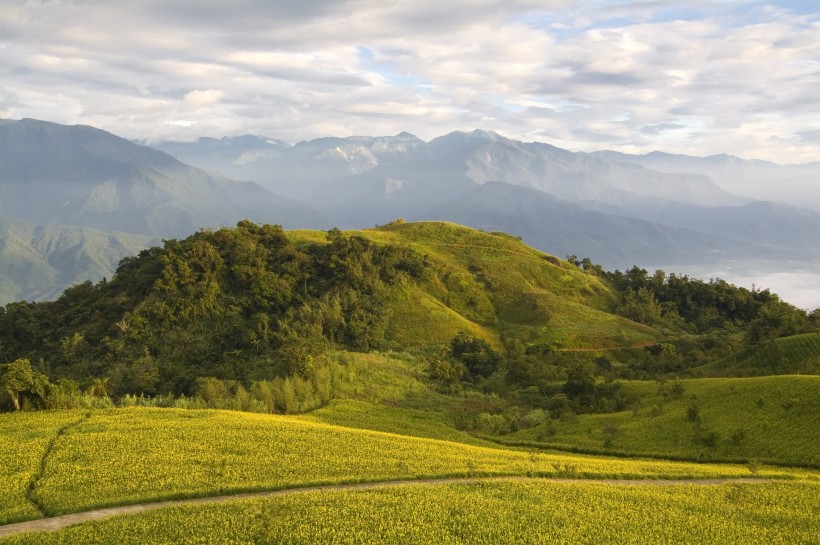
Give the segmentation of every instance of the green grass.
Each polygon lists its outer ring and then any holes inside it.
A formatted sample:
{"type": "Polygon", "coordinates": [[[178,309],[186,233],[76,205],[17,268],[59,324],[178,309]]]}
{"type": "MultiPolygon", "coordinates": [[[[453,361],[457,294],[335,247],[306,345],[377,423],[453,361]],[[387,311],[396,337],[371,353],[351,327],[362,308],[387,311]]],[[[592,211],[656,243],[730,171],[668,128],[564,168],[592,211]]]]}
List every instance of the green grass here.
{"type": "Polygon", "coordinates": [[[678,398],[671,394],[671,382],[661,386],[654,382],[625,382],[623,388],[641,401],[637,410],[610,414],[582,415],[550,421],[545,424],[505,436],[504,441],[538,442],[568,448],[708,460],[755,460],[773,463],[820,466],[820,442],[816,440],[820,425],[820,376],[774,376],[768,377],[680,380],[683,391],[678,398]],[[697,419],[691,419],[687,412],[694,406],[700,411],[697,419]]]}
{"type": "Polygon", "coordinates": [[[418,357],[404,353],[362,353],[343,351],[333,351],[319,357],[330,359],[341,371],[337,388],[339,397],[350,398],[373,402],[387,402],[394,403],[412,397],[429,397],[439,399],[432,389],[425,375],[427,363],[418,357]]]}
{"type": "Polygon", "coordinates": [[[398,544],[544,544],[597,544],[622,543],[655,545],[659,543],[772,545],[816,542],[820,531],[820,486],[816,483],[782,483],[710,485],[635,486],[594,483],[496,482],[475,484],[404,486],[376,490],[311,492],[267,499],[245,500],[219,504],[178,507],[81,524],[52,533],[28,534],[0,540],[3,544],[132,544],[171,543],[221,544],[230,543],[337,544],[383,543],[398,544]]]}
{"type": "Polygon", "coordinates": [[[409,436],[435,439],[493,447],[493,443],[479,439],[466,432],[455,429],[451,414],[438,410],[396,407],[388,404],[377,404],[351,400],[334,400],[326,406],[301,417],[306,420],[353,428],[372,430],[409,436]]]}
{"type": "MultiPolygon", "coordinates": [[[[77,412],[45,414],[46,429],[55,433],[51,450],[42,464],[43,471],[32,494],[47,514],[59,514],[106,506],[184,497],[196,497],[243,491],[278,489],[309,485],[466,475],[524,475],[529,474],[584,477],[677,478],[732,477],[752,475],[747,467],[640,460],[611,459],[588,456],[531,453],[335,426],[309,421],[304,418],[209,410],[131,408],[99,411],[56,434],[58,428],[76,420],[77,412]]],[[[19,494],[4,502],[0,517],[3,521],[34,517],[38,514],[27,507],[24,494],[19,494]]],[[[29,426],[15,415],[0,415],[0,427],[3,437],[24,437],[29,426]]],[[[42,449],[31,454],[23,479],[3,474],[4,482],[25,483],[41,463],[42,449]]],[[[777,469],[762,469],[758,475],[788,478],[812,473],[777,469]]],[[[41,446],[47,439],[47,430],[36,437],[41,446]]],[[[411,415],[406,413],[396,420],[412,421],[411,415]]],[[[435,426],[428,420],[419,425],[428,429],[435,426]]],[[[44,413],[31,413],[32,423],[44,413]]]]}
{"type": "Polygon", "coordinates": [[[715,362],[694,369],[692,374],[701,374],[707,376],[738,376],[788,374],[820,374],[820,333],[810,333],[781,338],[745,348],[739,353],[715,362]]]}

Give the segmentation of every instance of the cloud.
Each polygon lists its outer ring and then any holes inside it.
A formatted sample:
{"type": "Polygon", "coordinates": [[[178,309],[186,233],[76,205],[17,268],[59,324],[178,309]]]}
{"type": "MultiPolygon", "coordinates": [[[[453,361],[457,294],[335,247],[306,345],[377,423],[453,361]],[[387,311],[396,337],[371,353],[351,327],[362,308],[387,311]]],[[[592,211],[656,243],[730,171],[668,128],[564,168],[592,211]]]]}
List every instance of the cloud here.
{"type": "Polygon", "coordinates": [[[185,94],[183,100],[183,109],[191,111],[195,111],[204,108],[209,107],[217,103],[227,95],[224,91],[215,89],[208,89],[206,90],[192,90],[185,94]]]}
{"type": "Polygon", "coordinates": [[[643,152],[655,149],[704,155],[723,152],[784,162],[816,160],[820,145],[812,135],[818,125],[820,97],[820,8],[746,0],[721,3],[689,2],[484,0],[424,1],[391,3],[374,0],[271,2],[265,0],[104,2],[0,0],[0,110],[5,116],[38,117],[60,122],[93,124],[130,138],[151,139],[257,133],[293,142],[324,135],[391,134],[406,130],[428,139],[454,129],[491,128],[515,138],[547,140],[556,145],[581,150],[608,148],[643,152]]]}
{"type": "Polygon", "coordinates": [[[0,117],[10,117],[11,112],[16,108],[22,105],[16,93],[5,90],[7,89],[0,88],[0,117]]]}

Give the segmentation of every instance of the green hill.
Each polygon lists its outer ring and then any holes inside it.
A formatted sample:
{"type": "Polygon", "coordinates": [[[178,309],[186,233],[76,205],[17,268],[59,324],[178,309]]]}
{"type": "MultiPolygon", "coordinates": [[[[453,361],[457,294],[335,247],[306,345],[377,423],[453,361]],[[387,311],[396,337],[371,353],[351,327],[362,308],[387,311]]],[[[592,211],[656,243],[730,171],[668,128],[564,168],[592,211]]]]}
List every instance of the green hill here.
{"type": "Polygon", "coordinates": [[[9,304],[0,316],[0,338],[8,358],[28,358],[51,376],[83,380],[90,376],[109,376],[115,393],[193,393],[198,378],[208,376],[244,383],[301,373],[305,378],[314,370],[313,359],[334,346],[358,351],[408,349],[440,353],[462,331],[492,359],[483,369],[466,371],[486,377],[500,365],[496,355],[503,351],[502,337],[530,345],[569,347],[629,346],[656,342],[661,335],[650,327],[610,314],[618,296],[602,279],[564,261],[529,248],[513,236],[486,233],[447,223],[392,224],[376,229],[351,232],[286,232],[279,228],[243,222],[236,228],[200,232],[182,241],[173,240],[122,261],[110,282],[71,288],[58,301],[34,305],[9,304]]]}
{"type": "Polygon", "coordinates": [[[488,233],[445,222],[395,223],[358,233],[374,241],[405,246],[427,257],[436,274],[422,281],[423,292],[403,292],[409,304],[397,304],[396,315],[391,331],[409,341],[400,330],[421,332],[420,340],[435,338],[448,343],[463,323],[452,312],[483,328],[488,336],[500,331],[506,331],[531,343],[550,343],[558,347],[626,346],[660,338],[656,330],[611,314],[618,295],[603,280],[559,259],[527,246],[518,238],[502,233],[488,233]],[[440,324],[430,321],[431,313],[441,317],[440,324]]]}

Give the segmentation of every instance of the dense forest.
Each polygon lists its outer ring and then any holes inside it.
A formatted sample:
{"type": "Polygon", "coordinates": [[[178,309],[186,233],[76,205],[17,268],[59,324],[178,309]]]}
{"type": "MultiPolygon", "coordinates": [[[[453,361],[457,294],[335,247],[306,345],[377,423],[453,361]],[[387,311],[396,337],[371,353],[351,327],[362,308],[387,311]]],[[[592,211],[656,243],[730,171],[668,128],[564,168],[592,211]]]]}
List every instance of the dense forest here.
{"type": "MultiPolygon", "coordinates": [[[[746,290],[720,280],[704,281],[657,271],[652,275],[640,268],[608,272],[588,260],[568,256],[566,263],[546,255],[542,267],[564,268],[605,282],[607,312],[627,318],[654,333],[656,342],[624,343],[620,350],[600,351],[574,349],[536,339],[504,318],[498,294],[487,294],[491,314],[479,315],[482,293],[474,292],[460,305],[450,304],[466,315],[474,314],[495,337],[461,330],[447,342],[431,339],[411,347],[399,346],[386,332],[395,312],[396,293],[409,289],[448,291],[454,277],[449,264],[408,243],[379,241],[334,229],[318,236],[295,239],[279,227],[242,221],[236,228],[202,231],[183,240],[172,240],[121,262],[113,278],[94,284],[87,282],[68,289],[56,302],[15,302],[0,310],[0,380],[10,395],[3,402],[19,406],[18,394],[35,407],[83,391],[118,398],[128,395],[217,396],[214,391],[234,393],[267,384],[281,389],[284,380],[301,384],[318,403],[332,395],[333,372],[323,354],[331,350],[359,351],[410,350],[429,362],[428,377],[447,392],[475,391],[498,396],[523,406],[547,409],[568,405],[577,411],[611,411],[626,406],[614,379],[682,376],[703,364],[749,346],[820,329],[818,311],[809,314],[786,303],[767,290],[746,290]]],[[[487,271],[472,265],[469,281],[489,293],[495,284],[487,271]]]]}

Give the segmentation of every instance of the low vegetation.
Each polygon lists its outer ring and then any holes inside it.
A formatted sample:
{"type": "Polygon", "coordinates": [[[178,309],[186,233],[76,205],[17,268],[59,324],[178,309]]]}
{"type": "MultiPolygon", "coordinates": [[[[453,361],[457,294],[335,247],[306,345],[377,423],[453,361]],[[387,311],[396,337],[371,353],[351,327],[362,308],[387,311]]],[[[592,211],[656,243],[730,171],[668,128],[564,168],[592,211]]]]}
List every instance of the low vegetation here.
{"type": "Polygon", "coordinates": [[[82,413],[75,411],[24,412],[0,415],[0,491],[0,524],[38,518],[41,514],[36,505],[30,501],[30,484],[40,478],[43,469],[42,460],[49,455],[59,432],[81,420],[82,413]]]}

